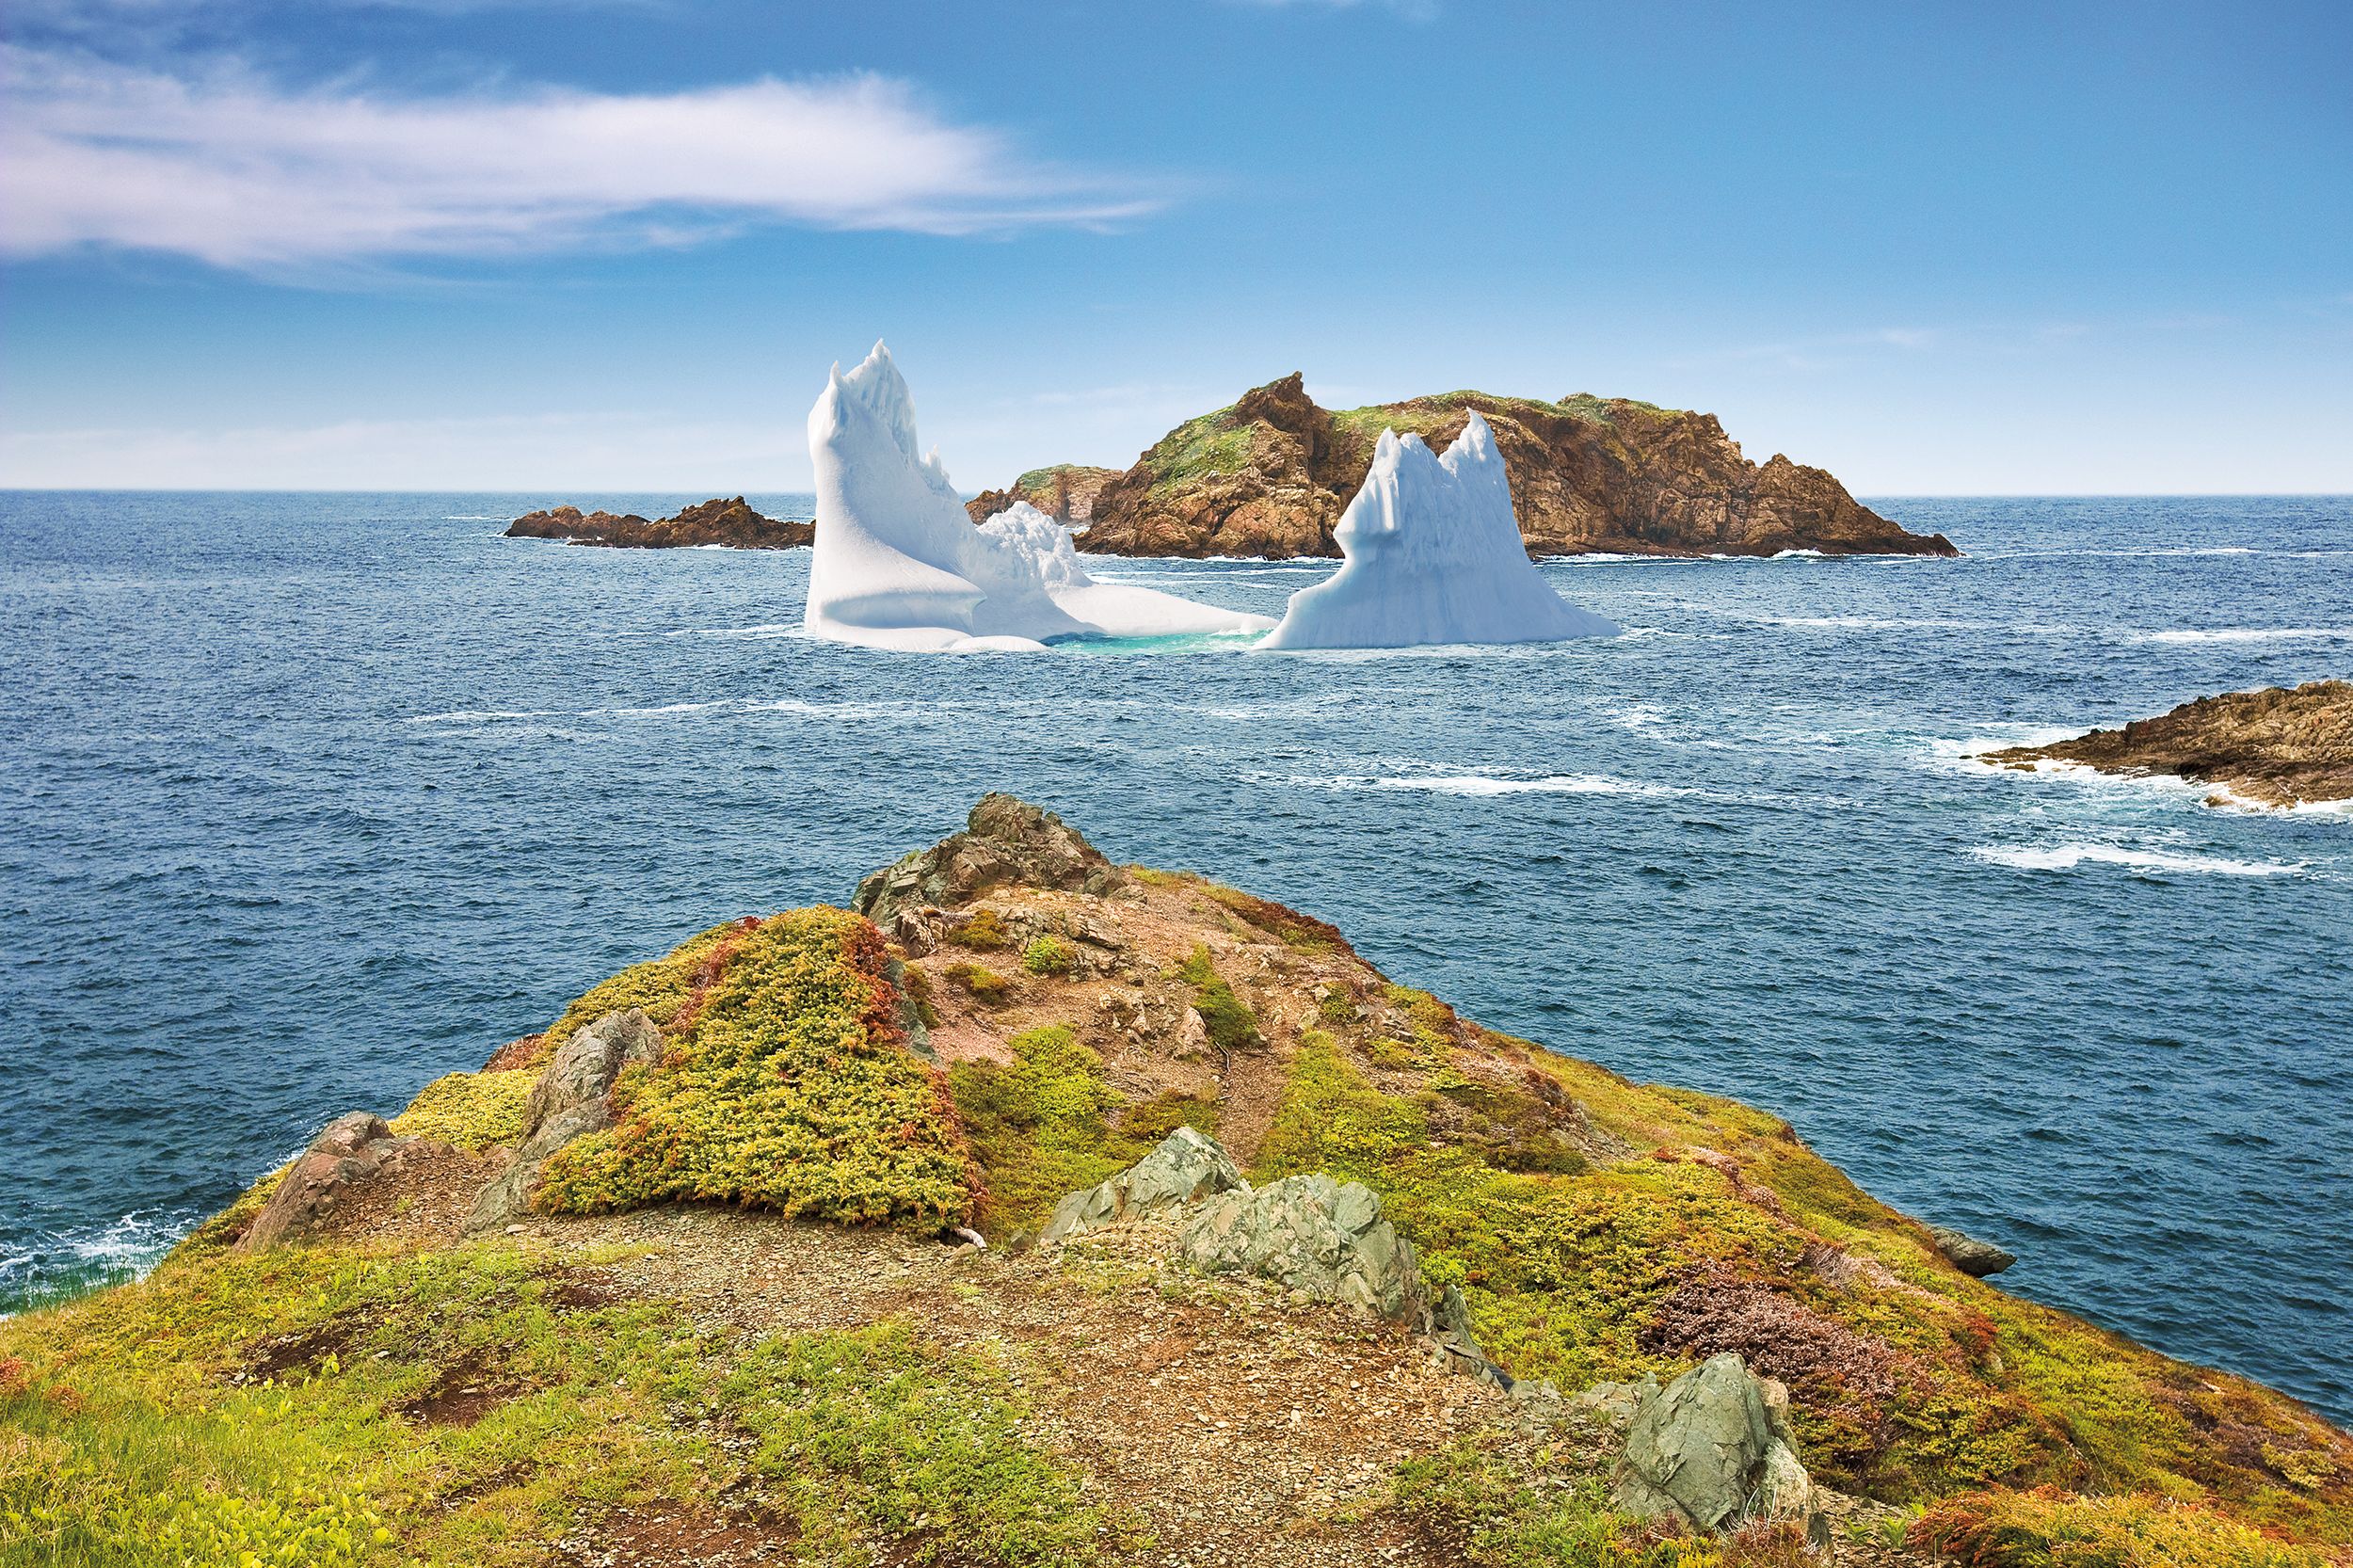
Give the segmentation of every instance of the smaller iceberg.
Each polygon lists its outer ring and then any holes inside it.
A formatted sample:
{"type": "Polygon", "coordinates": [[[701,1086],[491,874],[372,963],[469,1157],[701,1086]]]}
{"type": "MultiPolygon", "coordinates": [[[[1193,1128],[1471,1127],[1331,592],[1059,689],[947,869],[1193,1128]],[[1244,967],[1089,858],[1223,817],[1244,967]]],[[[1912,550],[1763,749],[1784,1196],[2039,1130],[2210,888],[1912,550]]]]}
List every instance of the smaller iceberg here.
{"type": "Polygon", "coordinates": [[[837,365],[808,417],[808,439],[815,479],[816,515],[805,627],[815,634],[838,641],[912,650],[1040,649],[1052,637],[1122,637],[1257,632],[1271,620],[1137,587],[1095,583],[1080,566],[1068,530],[1023,502],[975,528],[936,455],[919,458],[912,397],[887,349],[881,343],[847,376],[837,365]]]}
{"type": "Polygon", "coordinates": [[[1618,625],[1569,604],[1549,587],[1529,558],[1516,520],[1505,467],[1488,424],[1473,410],[1463,432],[1441,458],[1417,436],[1384,431],[1363,485],[1334,531],[1346,561],[1333,577],[1291,596],[1287,615],[1260,648],[1281,649],[1401,647],[1438,644],[1498,644],[1616,635],[1618,625]]]}

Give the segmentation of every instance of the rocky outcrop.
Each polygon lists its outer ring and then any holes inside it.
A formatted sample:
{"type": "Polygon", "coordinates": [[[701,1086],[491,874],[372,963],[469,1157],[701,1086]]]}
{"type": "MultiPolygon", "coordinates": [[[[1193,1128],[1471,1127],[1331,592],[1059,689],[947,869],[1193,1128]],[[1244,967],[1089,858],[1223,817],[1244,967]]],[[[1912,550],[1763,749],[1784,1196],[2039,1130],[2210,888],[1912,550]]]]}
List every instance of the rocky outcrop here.
{"type": "Polygon", "coordinates": [[[1928,1228],[1938,1251],[1963,1273],[1981,1278],[2001,1272],[2017,1263],[2017,1256],[1995,1244],[1980,1240],[1950,1227],[1932,1225],[1928,1228]]]}
{"type": "Polygon", "coordinates": [[[1082,532],[1093,520],[1095,503],[1105,487],[1121,474],[1118,470],[1066,464],[1025,472],[1005,489],[984,491],[966,504],[975,523],[983,522],[1022,502],[1064,525],[1082,532]]]}
{"type": "Polygon", "coordinates": [[[1177,1128],[1144,1160],[1096,1187],[1069,1194],[1059,1203],[1040,1240],[1056,1245],[1102,1228],[1148,1218],[1174,1221],[1176,1259],[1203,1273],[1249,1275],[1271,1281],[1305,1299],[1352,1306],[1401,1324],[1430,1339],[1456,1370],[1486,1377],[1508,1389],[1513,1382],[1481,1353],[1471,1333],[1467,1304],[1457,1287],[1433,1291],[1422,1273],[1417,1252],[1385,1217],[1378,1196],[1363,1185],[1321,1175],[1290,1176],[1254,1189],[1221,1144],[1189,1127],[1177,1128]]]}
{"type": "Polygon", "coordinates": [[[2353,798],[2353,682],[2328,679],[2287,689],[2274,687],[2196,699],[2160,716],[2041,746],[2009,748],[1984,754],[1983,760],[2000,766],[2029,770],[2043,762],[2070,762],[2121,775],[2170,775],[2229,792],[2210,798],[2212,804],[2249,802],[2277,808],[2353,798]]]}
{"type": "Polygon", "coordinates": [[[1056,815],[1000,792],[984,796],[968,816],[968,827],[865,878],[857,888],[852,908],[919,950],[930,946],[920,930],[903,918],[923,908],[951,908],[966,904],[995,887],[1012,885],[1101,895],[1122,885],[1125,873],[1056,815]]]}
{"type": "Polygon", "coordinates": [[[1177,1256],[1205,1273],[1252,1273],[1315,1299],[1355,1306],[1387,1319],[1427,1326],[1435,1314],[1413,1248],[1383,1215],[1379,1199],[1363,1185],[1319,1175],[1288,1177],[1258,1188],[1241,1187],[1212,1199],[1189,1217],[1177,1238],[1177,1256]]]}
{"type": "Polygon", "coordinates": [[[1814,1512],[1813,1486],[1799,1458],[1789,1423],[1787,1393],[1778,1384],[1751,1375],[1737,1355],[1721,1353],[1663,1388],[1646,1387],[1635,1410],[1612,1487],[1612,1500],[1627,1512],[1670,1519],[1699,1529],[1724,1533],[1752,1519],[1810,1520],[1814,1512]]]}
{"type": "Polygon", "coordinates": [[[328,1221],[355,1187],[392,1174],[416,1156],[445,1151],[448,1146],[427,1140],[396,1136],[381,1116],[356,1111],[332,1121],[299,1156],[235,1245],[240,1252],[257,1253],[307,1237],[328,1221]]]}
{"type": "Polygon", "coordinates": [[[1180,1127],[1140,1162],[1095,1187],[1066,1195],[1057,1206],[1040,1240],[1048,1243],[1060,1242],[1083,1232],[1140,1218],[1171,1214],[1203,1198],[1248,1188],[1239,1168],[1220,1144],[1190,1127],[1180,1127]]]}
{"type": "Polygon", "coordinates": [[[712,546],[749,549],[779,549],[808,546],[813,541],[813,523],[804,520],[771,519],[750,508],[743,496],[729,500],[717,498],[686,507],[671,517],[652,520],[634,514],[614,514],[600,510],[584,514],[570,504],[531,513],[514,520],[504,533],[511,537],[536,537],[617,548],[674,548],[712,546]]]}
{"type": "MultiPolygon", "coordinates": [[[[1462,391],[1357,409],[1325,410],[1308,397],[1297,373],[1246,393],[1234,406],[1181,424],[1091,496],[1080,550],[1130,555],[1337,556],[1333,527],[1364,476],[1382,430],[1420,434],[1434,450],[1448,449],[1476,410],[1491,427],[1509,473],[1521,532],[1531,554],[1623,553],[1768,555],[1793,549],[1833,553],[1958,554],[1944,536],[1913,535],[1856,503],[1833,475],[1777,455],[1761,466],[1749,461],[1713,416],[1581,394],[1552,402],[1462,391]]],[[[1042,470],[972,504],[998,510],[1042,475],[1090,471],[1042,470]]]]}
{"type": "Polygon", "coordinates": [[[643,1011],[632,1009],[609,1014],[568,1038],[542,1072],[526,1103],[521,1142],[508,1165],[480,1192],[470,1221],[470,1229],[485,1229],[515,1220],[527,1209],[530,1192],[552,1157],[573,1139],[612,1126],[608,1097],[620,1070],[631,1063],[658,1061],[662,1047],[660,1033],[643,1011]]]}

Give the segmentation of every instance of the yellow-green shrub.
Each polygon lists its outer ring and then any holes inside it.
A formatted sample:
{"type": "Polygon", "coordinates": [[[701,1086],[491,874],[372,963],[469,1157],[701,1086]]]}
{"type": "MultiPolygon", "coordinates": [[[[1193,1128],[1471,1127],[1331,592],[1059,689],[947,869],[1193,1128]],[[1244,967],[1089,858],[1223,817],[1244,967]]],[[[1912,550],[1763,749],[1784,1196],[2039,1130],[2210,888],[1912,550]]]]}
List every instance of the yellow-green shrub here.
{"type": "Polygon", "coordinates": [[[1949,1499],[1931,1508],[1913,1527],[1908,1540],[1913,1547],[1952,1557],[1973,1568],[2328,1568],[2321,1553],[2277,1540],[2203,1508],[2145,1494],[2104,1497],[2073,1496],[2047,1489],[2029,1492],[1987,1492],[1949,1499]]]}
{"type": "Polygon", "coordinates": [[[521,1138],[525,1105],[539,1075],[534,1070],[520,1070],[451,1073],[427,1084],[391,1125],[396,1134],[437,1139],[472,1152],[495,1144],[512,1145],[521,1138]]]}
{"type": "Polygon", "coordinates": [[[971,1206],[973,1172],[937,1073],[906,1049],[880,934],[861,917],[822,906],[780,915],[745,933],[705,994],[699,1010],[654,1066],[625,1070],[612,1093],[616,1127],[574,1140],[552,1160],[533,1202],[546,1212],[588,1211],[665,1200],[720,1200],[855,1223],[895,1219],[932,1224],[964,1217],[971,1206]]]}

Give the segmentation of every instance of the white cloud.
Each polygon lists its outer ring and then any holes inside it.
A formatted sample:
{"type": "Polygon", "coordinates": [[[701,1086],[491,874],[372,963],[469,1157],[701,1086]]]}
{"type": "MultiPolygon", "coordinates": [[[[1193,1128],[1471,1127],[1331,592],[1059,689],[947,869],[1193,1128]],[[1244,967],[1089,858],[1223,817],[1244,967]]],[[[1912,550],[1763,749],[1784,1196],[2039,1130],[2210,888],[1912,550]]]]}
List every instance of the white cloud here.
{"type": "Polygon", "coordinates": [[[425,99],[350,88],[282,89],[232,64],[185,77],[23,47],[0,47],[9,113],[0,128],[0,252],[22,257],[98,246],[176,252],[227,267],[268,271],[389,257],[479,256],[587,243],[677,244],[755,222],[961,233],[1040,224],[1102,223],[1138,215],[1156,204],[1133,192],[1027,161],[999,132],[943,120],[902,83],[871,75],[803,83],[771,79],[664,94],[602,94],[550,87],[425,99]]]}
{"type": "Polygon", "coordinates": [[[799,420],[708,419],[678,412],[582,412],[469,417],[347,419],[321,424],[16,430],[0,433],[0,488],[527,490],[547,486],[550,496],[600,490],[768,490],[806,488],[809,469],[799,420]]]}

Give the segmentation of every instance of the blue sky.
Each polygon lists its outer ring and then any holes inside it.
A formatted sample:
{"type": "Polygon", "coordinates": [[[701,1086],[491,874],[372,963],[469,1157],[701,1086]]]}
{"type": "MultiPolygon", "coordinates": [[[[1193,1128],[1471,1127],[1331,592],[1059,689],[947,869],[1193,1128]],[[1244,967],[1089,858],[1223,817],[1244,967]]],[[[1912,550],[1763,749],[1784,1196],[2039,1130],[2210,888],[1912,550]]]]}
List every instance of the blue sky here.
{"type": "Polygon", "coordinates": [[[1339,406],[1463,386],[1549,397],[1584,390],[1716,411],[1755,458],[1783,450],[1870,493],[2353,489],[2353,7],[2321,5],[1505,5],[1455,0],[1110,0],[1098,5],[696,3],[692,0],[273,4],[264,0],[17,0],[0,62],[0,484],[771,492],[806,482],[803,419],[828,365],[888,339],[953,477],[975,489],[1052,459],[1124,465],[1170,424],[1293,369],[1339,406]]]}

